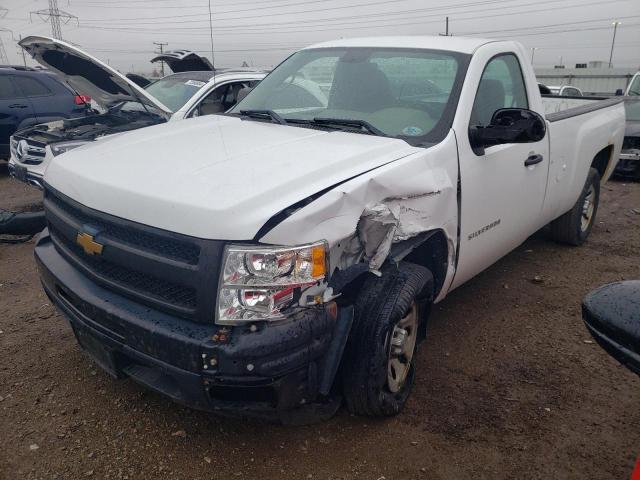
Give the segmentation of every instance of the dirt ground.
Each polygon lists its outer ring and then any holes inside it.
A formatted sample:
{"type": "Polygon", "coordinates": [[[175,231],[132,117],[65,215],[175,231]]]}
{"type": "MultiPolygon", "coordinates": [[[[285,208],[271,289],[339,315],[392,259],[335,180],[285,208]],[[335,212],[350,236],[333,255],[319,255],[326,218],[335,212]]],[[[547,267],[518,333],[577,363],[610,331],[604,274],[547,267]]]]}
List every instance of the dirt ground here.
{"type": "MultiPolygon", "coordinates": [[[[419,354],[416,386],[405,411],[395,418],[380,420],[352,417],[343,409],[333,420],[314,426],[286,427],[220,418],[183,408],[128,381],[113,381],[81,353],[66,321],[56,313],[41,290],[32,255],[33,243],[0,246],[0,479],[112,479],[408,479],[627,479],[640,449],[640,379],[609,358],[590,338],[580,318],[580,301],[588,291],[606,282],[640,277],[640,184],[610,182],[604,189],[597,223],[589,241],[581,248],[558,246],[539,233],[491,268],[457,290],[433,310],[430,335],[419,354]]],[[[32,203],[39,194],[4,177],[0,178],[0,208],[32,203]]]]}

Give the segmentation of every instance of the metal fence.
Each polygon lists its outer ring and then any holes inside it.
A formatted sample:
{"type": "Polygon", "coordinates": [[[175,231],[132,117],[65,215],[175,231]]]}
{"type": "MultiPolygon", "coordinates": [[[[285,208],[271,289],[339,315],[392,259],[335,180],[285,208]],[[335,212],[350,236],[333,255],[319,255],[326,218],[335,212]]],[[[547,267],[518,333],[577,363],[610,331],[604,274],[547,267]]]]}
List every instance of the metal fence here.
{"type": "Polygon", "coordinates": [[[558,86],[571,85],[581,89],[585,95],[605,96],[614,95],[617,89],[625,90],[636,71],[635,69],[617,68],[573,68],[567,69],[539,68],[535,68],[536,75],[539,82],[546,85],[558,86]]]}

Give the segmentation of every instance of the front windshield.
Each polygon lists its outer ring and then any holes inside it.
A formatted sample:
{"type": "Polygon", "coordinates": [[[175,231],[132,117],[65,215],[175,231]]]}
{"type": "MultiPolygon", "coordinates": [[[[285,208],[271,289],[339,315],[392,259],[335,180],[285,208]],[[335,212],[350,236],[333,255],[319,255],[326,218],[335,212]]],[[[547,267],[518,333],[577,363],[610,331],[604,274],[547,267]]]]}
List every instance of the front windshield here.
{"type": "Polygon", "coordinates": [[[338,48],[304,50],[296,53],[279,66],[229,113],[239,113],[249,110],[270,110],[292,123],[322,118],[365,121],[387,136],[403,138],[411,143],[437,142],[442,139],[450,128],[460,88],[468,60],[468,55],[450,52],[410,49],[338,48]]]}
{"type": "Polygon", "coordinates": [[[640,96],[640,75],[636,74],[633,79],[628,91],[628,95],[633,96],[640,96]]]}
{"type": "Polygon", "coordinates": [[[624,102],[626,117],[626,121],[636,121],[640,122],[640,99],[636,100],[631,100],[629,99],[624,102]]]}
{"type": "Polygon", "coordinates": [[[145,90],[167,107],[173,112],[179,110],[200,88],[206,84],[204,81],[191,79],[180,76],[178,77],[170,76],[161,79],[147,86],[145,90]]]}

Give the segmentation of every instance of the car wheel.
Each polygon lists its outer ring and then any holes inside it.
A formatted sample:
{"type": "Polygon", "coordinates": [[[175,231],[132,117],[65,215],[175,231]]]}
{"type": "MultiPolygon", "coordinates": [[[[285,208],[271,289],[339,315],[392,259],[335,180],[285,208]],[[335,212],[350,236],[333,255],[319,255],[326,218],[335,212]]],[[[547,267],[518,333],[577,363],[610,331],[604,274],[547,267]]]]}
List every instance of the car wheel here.
{"type": "Polygon", "coordinates": [[[354,414],[370,416],[391,416],[401,411],[411,391],[415,373],[415,356],[420,329],[425,298],[430,303],[433,291],[433,277],[429,270],[421,266],[408,263],[383,267],[381,278],[372,276],[366,280],[354,305],[354,323],[347,345],[343,362],[343,392],[348,410],[354,414]]]}
{"type": "Polygon", "coordinates": [[[583,244],[588,237],[594,224],[599,203],[600,187],[600,176],[598,172],[595,168],[591,168],[588,175],[585,185],[576,203],[572,209],[551,223],[551,234],[554,240],[576,246],[583,244]]]}

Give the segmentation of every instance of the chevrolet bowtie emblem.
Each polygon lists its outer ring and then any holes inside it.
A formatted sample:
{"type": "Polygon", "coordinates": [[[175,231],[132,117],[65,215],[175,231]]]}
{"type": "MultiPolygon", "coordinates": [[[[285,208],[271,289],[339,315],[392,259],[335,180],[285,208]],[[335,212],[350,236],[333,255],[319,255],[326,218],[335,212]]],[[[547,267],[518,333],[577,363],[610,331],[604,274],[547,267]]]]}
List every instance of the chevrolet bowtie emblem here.
{"type": "Polygon", "coordinates": [[[79,244],[87,255],[98,255],[102,254],[104,246],[94,240],[94,236],[90,234],[86,233],[78,233],[76,239],[76,243],[79,244]]]}

